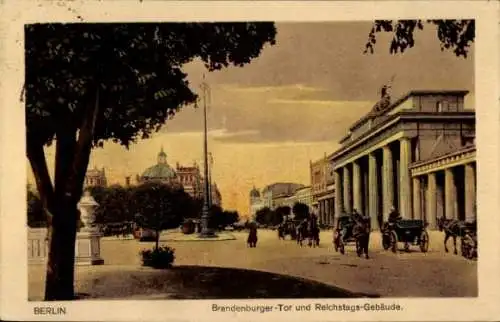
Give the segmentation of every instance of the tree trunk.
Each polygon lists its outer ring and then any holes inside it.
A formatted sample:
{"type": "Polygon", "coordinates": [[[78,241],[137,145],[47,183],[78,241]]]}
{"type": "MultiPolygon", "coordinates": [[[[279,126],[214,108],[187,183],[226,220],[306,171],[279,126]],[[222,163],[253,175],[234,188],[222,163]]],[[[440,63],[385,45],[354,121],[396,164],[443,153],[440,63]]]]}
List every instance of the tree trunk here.
{"type": "Polygon", "coordinates": [[[155,250],[158,251],[159,245],[160,235],[160,231],[158,230],[156,230],[155,246],[155,250]]]}
{"type": "Polygon", "coordinates": [[[74,270],[75,248],[77,221],[77,216],[76,203],[66,199],[61,205],[52,210],[54,214],[52,225],[49,235],[49,245],[50,249],[47,267],[45,287],[45,301],[64,300],[74,300],[74,270]]]}

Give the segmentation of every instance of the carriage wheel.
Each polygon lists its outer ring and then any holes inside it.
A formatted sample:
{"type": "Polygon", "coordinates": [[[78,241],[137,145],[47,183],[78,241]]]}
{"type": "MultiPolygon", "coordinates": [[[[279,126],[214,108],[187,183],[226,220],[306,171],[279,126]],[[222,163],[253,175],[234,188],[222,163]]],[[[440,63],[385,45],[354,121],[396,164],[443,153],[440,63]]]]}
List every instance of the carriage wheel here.
{"type": "Polygon", "coordinates": [[[420,239],[420,251],[424,253],[428,251],[429,243],[429,236],[427,231],[423,231],[421,234],[420,239]]]}
{"type": "Polygon", "coordinates": [[[382,236],[382,245],[384,250],[388,250],[390,246],[390,235],[383,233],[382,236]]]}
{"type": "Polygon", "coordinates": [[[397,235],[395,231],[392,231],[390,234],[390,241],[391,251],[394,253],[398,252],[397,251],[397,246],[398,240],[397,235]]]}
{"type": "Polygon", "coordinates": [[[404,243],[404,248],[405,252],[409,252],[410,248],[410,244],[407,242],[404,243]]]}

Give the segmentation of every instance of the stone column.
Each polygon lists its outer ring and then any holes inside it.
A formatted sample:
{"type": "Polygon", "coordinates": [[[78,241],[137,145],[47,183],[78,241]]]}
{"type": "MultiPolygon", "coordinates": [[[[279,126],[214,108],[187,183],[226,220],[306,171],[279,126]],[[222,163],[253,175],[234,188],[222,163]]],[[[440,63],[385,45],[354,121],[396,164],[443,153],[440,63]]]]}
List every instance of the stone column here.
{"type": "Polygon", "coordinates": [[[471,163],[465,165],[465,219],[468,223],[476,220],[475,205],[476,194],[475,171],[473,164],[471,163]]]}
{"type": "Polygon", "coordinates": [[[334,214],[335,212],[335,217],[339,216],[343,209],[342,185],[340,170],[338,169],[336,170],[335,171],[335,199],[334,201],[335,205],[335,209],[334,214]]]}
{"type": "Polygon", "coordinates": [[[318,200],[318,208],[319,213],[318,215],[320,224],[321,223],[325,222],[324,221],[323,217],[324,217],[323,200],[318,200]]]}
{"type": "Polygon", "coordinates": [[[357,210],[359,212],[357,213],[362,213],[363,209],[362,202],[362,198],[361,179],[362,181],[361,172],[361,168],[359,162],[359,160],[353,162],[353,189],[352,195],[353,193],[353,208],[357,210]]]}
{"type": "Polygon", "coordinates": [[[420,177],[415,177],[411,180],[413,181],[412,187],[413,185],[413,219],[424,219],[422,215],[421,202],[421,181],[420,177]]]}
{"type": "Polygon", "coordinates": [[[400,147],[399,178],[399,211],[402,217],[406,219],[412,218],[412,205],[411,184],[411,180],[409,168],[409,164],[411,163],[411,139],[405,137],[400,140],[400,147]]]}
{"type": "Polygon", "coordinates": [[[377,184],[378,186],[378,180],[377,165],[376,156],[373,152],[369,154],[368,185],[368,193],[369,215],[371,219],[371,226],[376,228],[378,224],[377,219],[379,209],[378,200],[379,202],[378,194],[379,190],[377,184]]]}
{"type": "Polygon", "coordinates": [[[394,204],[394,198],[393,175],[393,161],[392,152],[389,146],[383,146],[383,175],[382,179],[383,185],[383,215],[384,221],[387,221],[390,209],[394,204]]]}
{"type": "Polygon", "coordinates": [[[427,218],[425,218],[429,225],[429,229],[436,229],[436,200],[437,188],[436,173],[428,173],[428,180],[426,200],[426,214],[427,218]]]}
{"type": "Polygon", "coordinates": [[[454,175],[451,167],[450,168],[445,169],[445,217],[448,219],[457,219],[456,206],[456,187],[454,181],[454,175]]]}
{"type": "Polygon", "coordinates": [[[349,165],[347,165],[343,167],[343,189],[344,187],[343,193],[344,209],[347,213],[351,213],[352,212],[351,205],[351,187],[350,172],[348,166],[349,165]]]}

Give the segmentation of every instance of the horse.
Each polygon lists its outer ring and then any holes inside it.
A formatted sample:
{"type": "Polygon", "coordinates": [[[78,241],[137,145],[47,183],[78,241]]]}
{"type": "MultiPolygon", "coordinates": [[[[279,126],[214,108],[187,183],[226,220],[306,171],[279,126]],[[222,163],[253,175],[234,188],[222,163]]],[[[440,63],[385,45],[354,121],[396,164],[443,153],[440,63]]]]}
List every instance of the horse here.
{"type": "Polygon", "coordinates": [[[249,234],[247,240],[247,246],[251,248],[255,248],[257,243],[258,238],[257,237],[257,228],[255,225],[251,225],[249,229],[249,234]]]}
{"type": "Polygon", "coordinates": [[[448,239],[451,237],[453,238],[454,252],[455,255],[458,254],[456,243],[457,237],[461,238],[465,236],[467,226],[471,225],[475,228],[475,222],[468,224],[464,221],[459,220],[455,219],[447,219],[444,217],[440,217],[437,222],[439,231],[444,231],[445,235],[444,240],[444,244],[445,252],[448,252],[447,243],[448,239]]]}
{"type": "Polygon", "coordinates": [[[298,225],[296,229],[297,236],[296,238],[297,244],[301,246],[302,248],[303,242],[304,240],[309,237],[309,233],[306,220],[304,221],[298,225]]]}
{"type": "Polygon", "coordinates": [[[358,215],[353,218],[355,223],[352,229],[352,233],[354,238],[356,242],[356,247],[358,256],[360,256],[364,253],[366,259],[369,259],[369,253],[368,255],[369,247],[369,237],[371,230],[371,221],[369,217],[365,217],[358,215]]]}
{"type": "Polygon", "coordinates": [[[280,224],[278,227],[278,238],[283,240],[285,239],[285,228],[283,224],[280,224]]]}
{"type": "Polygon", "coordinates": [[[313,246],[314,247],[319,247],[319,236],[320,230],[315,219],[316,218],[312,218],[308,220],[307,229],[308,227],[308,243],[309,247],[313,246]]]}

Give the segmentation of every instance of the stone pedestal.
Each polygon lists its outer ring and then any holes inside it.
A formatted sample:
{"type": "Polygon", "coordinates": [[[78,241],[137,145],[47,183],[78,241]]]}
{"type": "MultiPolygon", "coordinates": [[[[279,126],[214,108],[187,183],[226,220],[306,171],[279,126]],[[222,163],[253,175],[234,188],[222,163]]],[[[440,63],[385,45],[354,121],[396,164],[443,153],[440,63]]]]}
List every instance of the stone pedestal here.
{"type": "Polygon", "coordinates": [[[84,232],[78,232],[77,235],[75,247],[75,265],[100,265],[104,264],[104,260],[100,257],[100,240],[102,236],[99,232],[82,231],[84,232]]]}
{"type": "Polygon", "coordinates": [[[77,234],[75,248],[75,265],[100,265],[104,264],[104,260],[100,257],[100,240],[102,236],[95,224],[95,210],[98,206],[98,204],[90,194],[90,192],[86,191],[78,204],[78,208],[80,212],[80,217],[84,225],[77,234]]]}

